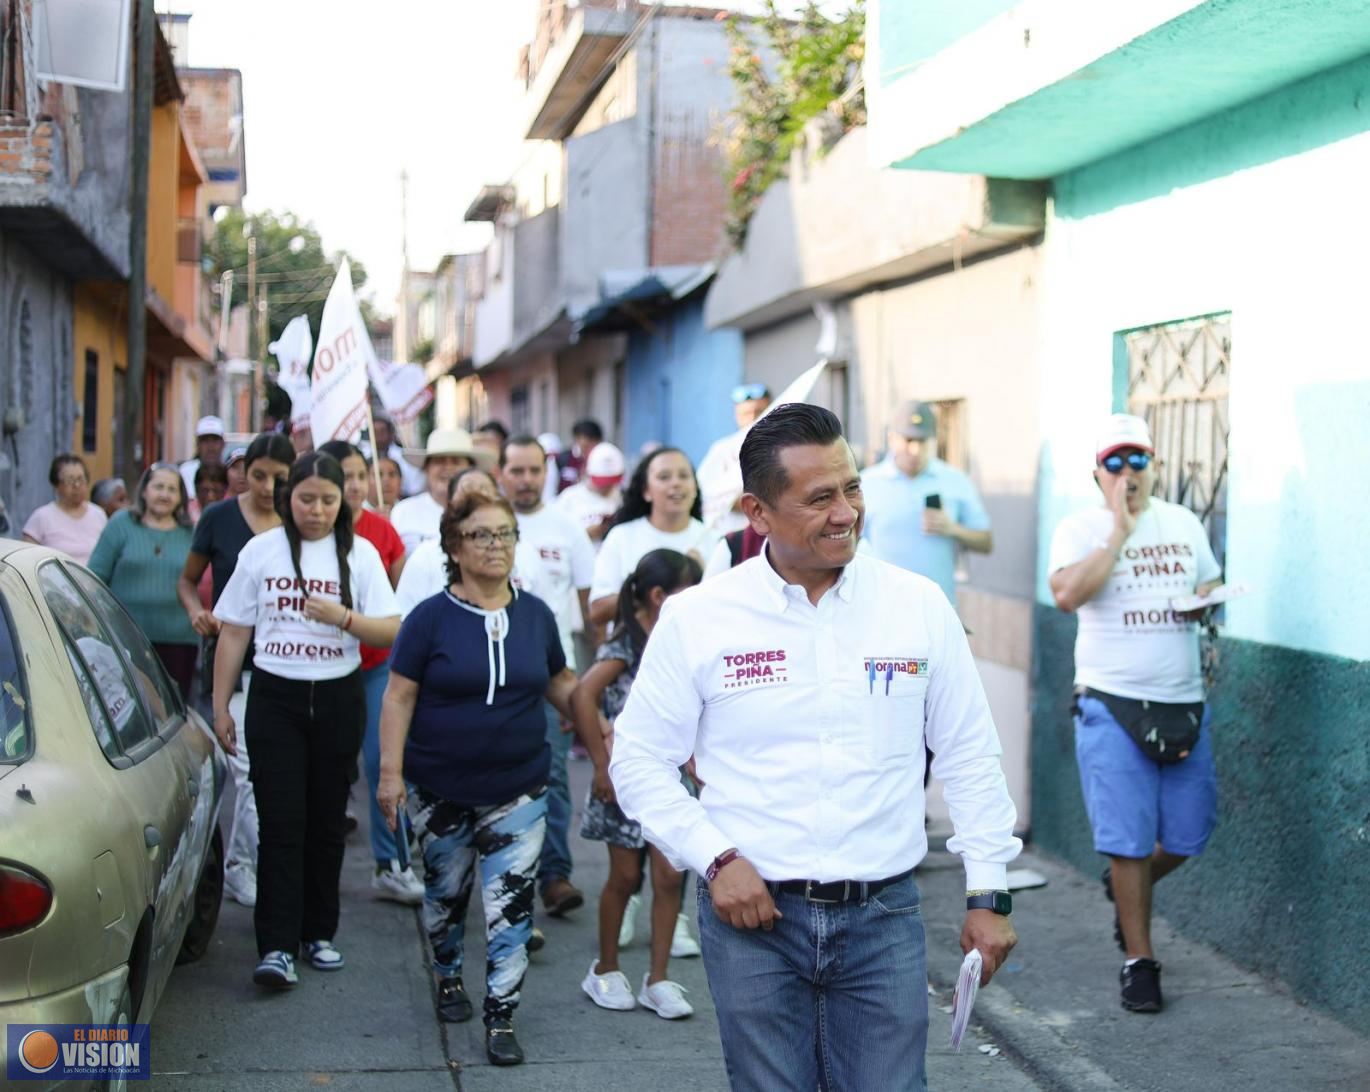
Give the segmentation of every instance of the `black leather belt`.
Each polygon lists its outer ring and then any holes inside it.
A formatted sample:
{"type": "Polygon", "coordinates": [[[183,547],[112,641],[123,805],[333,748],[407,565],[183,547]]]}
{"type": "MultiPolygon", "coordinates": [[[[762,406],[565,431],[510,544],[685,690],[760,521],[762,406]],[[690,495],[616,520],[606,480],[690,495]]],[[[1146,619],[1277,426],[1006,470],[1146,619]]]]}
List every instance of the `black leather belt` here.
{"type": "Polygon", "coordinates": [[[810,901],[821,903],[832,903],[863,902],[868,898],[877,894],[885,888],[903,881],[912,875],[914,870],[910,869],[897,875],[874,881],[841,880],[824,882],[808,880],[791,880],[770,882],[768,886],[775,892],[800,895],[810,901]]]}

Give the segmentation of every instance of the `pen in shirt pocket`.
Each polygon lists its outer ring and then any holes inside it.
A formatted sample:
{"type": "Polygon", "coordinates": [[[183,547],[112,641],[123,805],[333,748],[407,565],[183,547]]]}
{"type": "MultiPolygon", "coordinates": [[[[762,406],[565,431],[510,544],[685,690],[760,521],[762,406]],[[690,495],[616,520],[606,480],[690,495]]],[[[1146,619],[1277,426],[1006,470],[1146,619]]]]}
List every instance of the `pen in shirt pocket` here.
{"type": "Polygon", "coordinates": [[[876,676],[876,667],[873,657],[868,663],[868,676],[869,692],[873,695],[873,689],[876,676]]]}
{"type": "Polygon", "coordinates": [[[893,662],[887,665],[885,676],[885,695],[888,696],[891,682],[894,671],[894,667],[893,662]]]}

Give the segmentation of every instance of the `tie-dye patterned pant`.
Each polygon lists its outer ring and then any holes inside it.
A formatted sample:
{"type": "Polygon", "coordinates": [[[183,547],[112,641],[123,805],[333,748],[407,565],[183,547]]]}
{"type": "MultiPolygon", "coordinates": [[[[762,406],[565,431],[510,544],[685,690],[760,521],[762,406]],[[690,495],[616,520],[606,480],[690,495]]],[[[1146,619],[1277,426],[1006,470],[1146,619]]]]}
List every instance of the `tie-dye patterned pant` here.
{"type": "Polygon", "coordinates": [[[425,889],[423,917],[433,952],[433,971],[444,977],[462,975],[465,920],[479,860],[487,939],[485,1021],[511,1018],[520,998],[520,989],[528,963],[527,944],[531,935],[534,904],[534,879],[545,831],[546,789],[544,785],[503,805],[469,806],[452,803],[411,785],[407,809],[423,856],[425,889]]]}

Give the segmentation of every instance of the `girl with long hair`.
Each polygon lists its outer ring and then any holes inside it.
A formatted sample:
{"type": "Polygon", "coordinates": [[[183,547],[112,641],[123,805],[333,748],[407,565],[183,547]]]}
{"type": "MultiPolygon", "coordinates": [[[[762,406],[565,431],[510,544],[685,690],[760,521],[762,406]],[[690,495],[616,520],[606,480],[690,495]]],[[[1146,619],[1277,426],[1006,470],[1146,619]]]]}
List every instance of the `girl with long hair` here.
{"type": "MultiPolygon", "coordinates": [[[[201,659],[202,688],[212,685],[215,644],[221,626],[212,611],[232,577],[241,551],[253,537],[281,525],[274,503],[277,485],[285,481],[296,456],[288,438],[278,433],[261,433],[250,442],[244,457],[246,490],[205,508],[196,524],[191,546],[176,586],[178,598],[193,628],[205,642],[201,659]],[[207,568],[211,575],[211,594],[209,606],[201,600],[200,585],[207,568]]],[[[255,906],[258,833],[257,814],[246,741],[240,738],[236,753],[229,754],[229,764],[235,783],[235,800],[226,854],[224,890],[229,897],[246,906],[255,906]]],[[[228,709],[237,723],[242,721],[252,675],[252,653],[249,647],[228,709]]]]}
{"type": "Polygon", "coordinates": [[[603,732],[603,744],[587,744],[594,766],[593,782],[584,807],[581,837],[606,843],[611,865],[599,904],[599,955],[582,982],[582,990],[602,1008],[627,1010],[639,1003],[666,1019],[680,1019],[694,1012],[681,986],[667,978],[667,966],[681,908],[683,874],[672,867],[659,849],[646,843],[640,825],[626,816],[618,806],[608,772],[608,754],[612,744],[612,723],[626,703],[637,667],[666,598],[699,583],[703,574],[697,560],[670,549],[654,549],[642,557],[621,588],[614,636],[597,651],[595,663],[578,684],[571,699],[578,735],[589,742],[603,732]],[[629,902],[639,885],[644,847],[650,859],[653,890],[650,966],[635,1001],[629,981],[619,968],[619,937],[629,902]]]}
{"type": "Polygon", "coordinates": [[[590,594],[591,621],[601,626],[615,617],[620,589],[641,558],[653,549],[669,549],[696,556],[702,566],[720,537],[703,524],[699,484],[688,456],[678,448],[664,447],[654,451],[639,463],[623,493],[623,505],[614,517],[597,558],[590,594]]]}
{"type": "Polygon", "coordinates": [[[365,703],[360,666],[360,643],[387,649],[399,629],[399,613],[387,572],[374,546],[354,534],[351,512],[343,499],[344,475],[339,463],[327,453],[312,452],[297,459],[276,498],[281,525],[254,538],[242,549],[236,569],[214,610],[220,626],[214,671],[214,731],[229,755],[237,750],[238,729],[228,704],[250,641],[254,650],[254,675],[244,719],[260,828],[255,923],[259,960],[253,978],[260,985],[281,990],[296,984],[295,958],[301,952],[316,970],[341,969],[344,959],[333,943],[339,916],[339,881],[344,853],[345,813],[350,777],[363,737],[365,703]]]}

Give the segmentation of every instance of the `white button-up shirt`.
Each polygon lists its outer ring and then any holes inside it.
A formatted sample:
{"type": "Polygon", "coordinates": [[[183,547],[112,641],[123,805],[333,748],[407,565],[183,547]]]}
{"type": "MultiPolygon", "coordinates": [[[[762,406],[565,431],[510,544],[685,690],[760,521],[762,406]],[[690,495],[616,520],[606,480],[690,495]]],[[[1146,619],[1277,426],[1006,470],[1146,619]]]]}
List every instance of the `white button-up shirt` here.
{"type": "Polygon", "coordinates": [[[764,554],[668,600],[647,645],[626,706],[616,721],[611,773],[620,805],[676,865],[703,873],[719,853],[736,846],[765,880],[875,880],[902,873],[925,857],[924,742],[931,749],[956,832],[947,847],[964,858],[968,889],[1005,889],[1007,865],[1022,849],[1013,833],[1016,817],[1000,764],[1001,747],[961,623],[938,586],[924,578],[859,553],[815,607],[801,587],[784,583],[764,554]],[[703,789],[697,801],[681,786],[677,770],[693,753],[703,789]]]}

